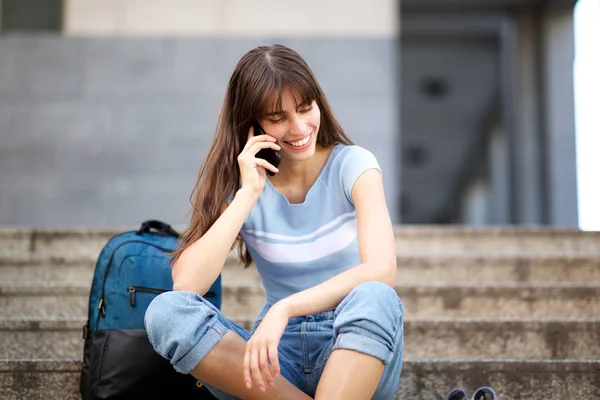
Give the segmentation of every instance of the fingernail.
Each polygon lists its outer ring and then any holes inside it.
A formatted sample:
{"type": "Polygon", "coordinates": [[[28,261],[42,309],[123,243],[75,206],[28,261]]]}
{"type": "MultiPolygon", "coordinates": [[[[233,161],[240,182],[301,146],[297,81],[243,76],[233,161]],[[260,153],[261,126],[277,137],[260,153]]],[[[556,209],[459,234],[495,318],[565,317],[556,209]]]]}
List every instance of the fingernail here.
{"type": "Polygon", "coordinates": [[[265,391],[265,387],[261,385],[260,387],[259,385],[259,389],[262,391],[265,391]]]}
{"type": "Polygon", "coordinates": [[[246,387],[249,388],[251,388],[251,384],[248,380],[246,383],[246,387]]]}

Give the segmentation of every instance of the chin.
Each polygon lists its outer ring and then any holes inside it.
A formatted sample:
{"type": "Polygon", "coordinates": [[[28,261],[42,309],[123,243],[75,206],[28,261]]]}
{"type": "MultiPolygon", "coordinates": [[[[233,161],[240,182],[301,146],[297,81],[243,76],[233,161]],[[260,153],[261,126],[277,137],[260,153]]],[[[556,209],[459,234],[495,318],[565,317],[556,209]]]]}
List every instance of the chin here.
{"type": "Polygon", "coordinates": [[[316,150],[314,145],[312,145],[312,146],[301,152],[295,153],[286,153],[287,158],[294,161],[299,161],[299,162],[308,160],[312,158],[315,154],[316,150]]]}

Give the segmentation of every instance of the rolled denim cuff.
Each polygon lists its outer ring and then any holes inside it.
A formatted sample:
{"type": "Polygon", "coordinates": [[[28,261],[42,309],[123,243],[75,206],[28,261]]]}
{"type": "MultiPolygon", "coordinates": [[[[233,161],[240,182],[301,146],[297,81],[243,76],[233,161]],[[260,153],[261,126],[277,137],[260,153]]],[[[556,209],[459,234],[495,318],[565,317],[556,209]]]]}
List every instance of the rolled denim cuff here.
{"type": "Polygon", "coordinates": [[[349,332],[345,333],[339,334],[333,347],[333,350],[338,349],[343,349],[352,350],[378,358],[386,365],[393,359],[394,352],[385,345],[372,338],[355,333],[349,332]]]}
{"type": "Polygon", "coordinates": [[[222,338],[229,329],[223,325],[220,321],[216,321],[214,325],[208,328],[208,329],[202,338],[202,342],[198,341],[183,357],[176,361],[172,360],[172,365],[176,371],[185,374],[189,374],[203,359],[222,338]]]}

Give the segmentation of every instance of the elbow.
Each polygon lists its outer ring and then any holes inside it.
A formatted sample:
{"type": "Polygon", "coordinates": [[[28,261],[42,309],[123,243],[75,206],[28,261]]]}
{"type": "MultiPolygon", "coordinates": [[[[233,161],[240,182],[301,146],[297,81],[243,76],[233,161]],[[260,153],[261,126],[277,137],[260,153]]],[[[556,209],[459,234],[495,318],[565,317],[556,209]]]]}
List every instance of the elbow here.
{"type": "Polygon", "coordinates": [[[395,259],[393,261],[379,260],[376,264],[371,270],[376,271],[376,276],[374,280],[378,281],[387,285],[394,288],[395,284],[396,277],[397,271],[397,263],[395,259]]]}
{"type": "Polygon", "coordinates": [[[398,270],[398,265],[395,258],[391,261],[381,263],[381,282],[389,286],[393,289],[396,282],[396,273],[398,270]]]}
{"type": "Polygon", "coordinates": [[[199,294],[200,296],[204,296],[210,289],[210,285],[207,287],[188,274],[186,275],[181,267],[178,270],[177,265],[174,265],[172,271],[173,291],[192,292],[199,294]]]}
{"type": "Polygon", "coordinates": [[[174,268],[172,273],[173,283],[173,291],[190,291],[189,289],[189,285],[186,285],[185,281],[180,275],[175,273],[175,269],[174,268]]]}
{"type": "Polygon", "coordinates": [[[186,279],[182,266],[177,264],[173,265],[172,271],[173,291],[195,292],[195,291],[191,284],[190,279],[186,279]]]}
{"type": "Polygon", "coordinates": [[[395,286],[396,277],[397,269],[397,265],[395,261],[393,263],[389,264],[384,267],[383,278],[382,282],[388,285],[392,288],[396,287],[395,286]]]}

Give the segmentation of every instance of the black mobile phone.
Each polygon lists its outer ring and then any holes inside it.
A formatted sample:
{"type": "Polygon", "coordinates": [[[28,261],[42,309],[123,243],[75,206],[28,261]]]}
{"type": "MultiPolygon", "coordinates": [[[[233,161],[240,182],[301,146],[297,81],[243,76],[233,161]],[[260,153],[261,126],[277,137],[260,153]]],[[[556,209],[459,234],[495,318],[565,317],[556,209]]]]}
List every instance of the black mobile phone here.
{"type": "MultiPolygon", "coordinates": [[[[278,168],[280,163],[281,157],[278,151],[270,148],[262,149],[256,154],[256,157],[261,158],[265,160],[277,168],[278,168]]],[[[257,121],[253,121],[254,135],[255,136],[266,134],[264,130],[257,121]]],[[[270,176],[274,176],[275,173],[267,169],[266,171],[270,176]]]]}

